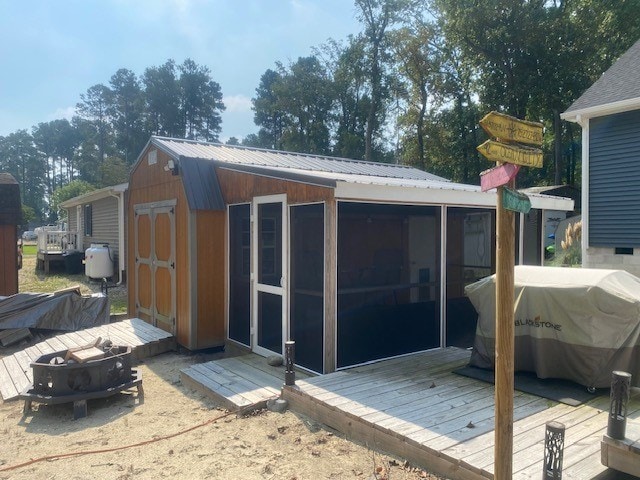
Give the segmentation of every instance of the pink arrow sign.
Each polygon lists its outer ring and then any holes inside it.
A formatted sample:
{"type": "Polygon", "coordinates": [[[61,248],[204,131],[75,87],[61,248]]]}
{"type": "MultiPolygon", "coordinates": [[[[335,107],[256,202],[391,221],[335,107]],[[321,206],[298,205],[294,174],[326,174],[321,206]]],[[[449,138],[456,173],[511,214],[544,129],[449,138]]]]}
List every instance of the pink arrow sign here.
{"type": "Polygon", "coordinates": [[[491,189],[508,184],[517,174],[521,166],[514,164],[506,163],[481,172],[481,191],[485,192],[491,189]]]}

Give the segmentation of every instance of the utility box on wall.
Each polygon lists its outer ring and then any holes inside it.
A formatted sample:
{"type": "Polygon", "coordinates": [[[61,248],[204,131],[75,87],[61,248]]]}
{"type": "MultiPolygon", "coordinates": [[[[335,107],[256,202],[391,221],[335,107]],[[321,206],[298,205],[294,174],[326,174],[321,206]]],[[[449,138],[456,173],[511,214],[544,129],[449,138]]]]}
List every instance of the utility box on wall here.
{"type": "Polygon", "coordinates": [[[7,173],[0,173],[0,296],[8,296],[18,293],[18,272],[20,265],[18,248],[17,244],[18,238],[18,227],[22,222],[21,200],[19,187],[18,183],[12,175],[7,173]]]}

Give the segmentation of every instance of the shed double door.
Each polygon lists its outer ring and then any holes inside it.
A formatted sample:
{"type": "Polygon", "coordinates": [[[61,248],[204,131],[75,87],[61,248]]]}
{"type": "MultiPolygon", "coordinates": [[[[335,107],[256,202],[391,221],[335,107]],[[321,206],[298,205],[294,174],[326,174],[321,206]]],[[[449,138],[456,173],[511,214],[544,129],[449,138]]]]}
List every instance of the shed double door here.
{"type": "Polygon", "coordinates": [[[155,326],[175,335],[176,299],[175,243],[175,203],[168,204],[136,205],[134,209],[135,222],[134,226],[135,244],[135,297],[136,315],[155,326]]]}

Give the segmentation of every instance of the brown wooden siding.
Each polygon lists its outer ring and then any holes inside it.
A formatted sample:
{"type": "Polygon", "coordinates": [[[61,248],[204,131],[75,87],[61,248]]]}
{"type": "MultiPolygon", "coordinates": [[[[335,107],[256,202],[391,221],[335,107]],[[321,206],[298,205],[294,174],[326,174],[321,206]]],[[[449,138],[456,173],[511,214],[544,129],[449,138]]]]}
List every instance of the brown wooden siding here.
{"type": "Polygon", "coordinates": [[[147,163],[147,149],[130,177],[129,187],[128,216],[127,220],[130,242],[128,242],[128,292],[129,296],[128,309],[130,315],[135,314],[135,254],[134,205],[176,199],[175,215],[176,251],[176,339],[182,345],[189,346],[189,341],[191,310],[189,272],[188,207],[180,177],[163,170],[170,157],[161,151],[157,151],[157,163],[151,166],[147,163]]]}
{"type": "Polygon", "coordinates": [[[197,247],[198,254],[197,271],[197,348],[204,348],[223,345],[225,340],[225,282],[226,274],[225,267],[226,211],[197,211],[196,215],[197,247]]]}
{"type": "Polygon", "coordinates": [[[229,204],[249,202],[255,197],[276,194],[287,194],[287,204],[297,204],[331,200],[335,197],[333,188],[310,185],[286,180],[282,180],[245,173],[232,171],[217,167],[216,171],[225,203],[229,204]]]}
{"type": "Polygon", "coordinates": [[[16,225],[0,225],[0,295],[9,296],[18,293],[18,279],[17,256],[17,229],[16,225]]]}

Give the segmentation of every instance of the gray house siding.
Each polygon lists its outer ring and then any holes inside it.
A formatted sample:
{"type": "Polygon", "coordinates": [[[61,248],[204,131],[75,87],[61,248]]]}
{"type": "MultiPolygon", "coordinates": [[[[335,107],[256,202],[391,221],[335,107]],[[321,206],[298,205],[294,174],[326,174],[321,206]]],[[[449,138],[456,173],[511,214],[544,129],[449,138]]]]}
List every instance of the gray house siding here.
{"type": "Polygon", "coordinates": [[[115,261],[119,255],[118,234],[118,203],[115,197],[103,198],[92,203],[92,236],[83,236],[83,249],[89,248],[91,243],[108,243],[115,261]]]}
{"type": "Polygon", "coordinates": [[[596,247],[614,247],[631,248],[640,246],[640,111],[636,110],[592,119],[590,120],[589,143],[589,245],[596,247]]]}
{"type": "MultiPolygon", "coordinates": [[[[67,218],[68,230],[72,232],[78,232],[79,236],[82,233],[77,222],[76,210],[75,206],[67,209],[67,218]]],[[[78,248],[82,247],[80,245],[78,248]]]]}

